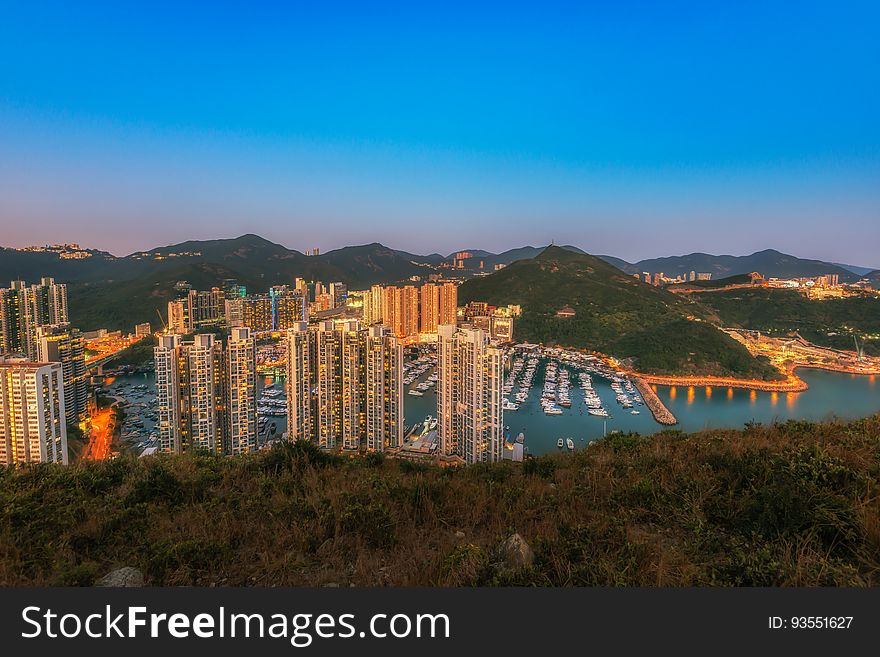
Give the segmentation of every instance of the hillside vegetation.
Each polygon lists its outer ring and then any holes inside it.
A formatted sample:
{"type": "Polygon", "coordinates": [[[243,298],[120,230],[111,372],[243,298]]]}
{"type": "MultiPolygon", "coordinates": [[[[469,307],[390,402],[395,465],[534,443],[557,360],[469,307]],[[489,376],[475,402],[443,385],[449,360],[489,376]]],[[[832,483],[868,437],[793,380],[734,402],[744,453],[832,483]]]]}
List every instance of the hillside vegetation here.
{"type": "Polygon", "coordinates": [[[70,467],[50,465],[0,470],[0,585],[88,585],[113,568],[130,565],[143,571],[148,585],[388,585],[687,586],[794,585],[877,586],[880,579],[880,416],[856,422],[816,424],[799,422],[688,434],[666,430],[651,437],[617,434],[572,455],[545,456],[526,462],[444,469],[370,456],[349,459],[325,455],[306,443],[280,446],[266,453],[234,458],[196,454],[82,464],[70,467]],[[533,566],[511,572],[496,567],[496,547],[513,532],[519,532],[535,551],[533,566]]]}
{"type": "MultiPolygon", "coordinates": [[[[783,335],[796,330],[804,338],[817,344],[841,349],[854,350],[853,335],[858,336],[860,341],[866,336],[880,336],[880,299],[873,295],[823,300],[809,300],[795,290],[760,288],[756,289],[742,289],[694,296],[707,306],[711,307],[726,325],[759,330],[774,335],[783,335]]],[[[880,339],[875,338],[865,340],[865,353],[880,355],[880,339]]]]}
{"type": "Polygon", "coordinates": [[[779,374],[770,364],[755,359],[744,347],[712,325],[710,311],[686,297],[643,283],[596,257],[575,253],[556,247],[549,247],[535,259],[518,261],[491,275],[467,281],[460,288],[459,299],[462,304],[476,299],[496,305],[521,304],[524,316],[515,324],[515,337],[520,340],[595,350],[632,360],[638,371],[657,374],[694,374],[764,379],[779,378],[779,374]],[[558,318],[556,312],[566,306],[572,307],[577,314],[571,318],[558,318]]]}

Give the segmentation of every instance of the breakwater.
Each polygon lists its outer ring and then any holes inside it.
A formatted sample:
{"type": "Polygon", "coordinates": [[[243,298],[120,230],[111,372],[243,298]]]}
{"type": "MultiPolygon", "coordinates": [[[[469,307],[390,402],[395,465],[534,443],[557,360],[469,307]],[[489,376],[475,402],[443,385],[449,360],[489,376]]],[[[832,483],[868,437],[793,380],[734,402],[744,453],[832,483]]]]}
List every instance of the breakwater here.
{"type": "Polygon", "coordinates": [[[663,425],[674,425],[678,423],[677,419],[674,415],[663,403],[652,388],[645,381],[638,377],[632,377],[632,381],[640,393],[646,405],[651,411],[656,421],[663,425]]]}
{"type": "Polygon", "coordinates": [[[649,384],[672,386],[719,387],[740,388],[766,391],[771,392],[800,392],[808,389],[808,385],[803,380],[792,374],[783,381],[765,381],[715,377],[686,377],[649,375],[639,374],[638,376],[645,382],[649,384]]]}

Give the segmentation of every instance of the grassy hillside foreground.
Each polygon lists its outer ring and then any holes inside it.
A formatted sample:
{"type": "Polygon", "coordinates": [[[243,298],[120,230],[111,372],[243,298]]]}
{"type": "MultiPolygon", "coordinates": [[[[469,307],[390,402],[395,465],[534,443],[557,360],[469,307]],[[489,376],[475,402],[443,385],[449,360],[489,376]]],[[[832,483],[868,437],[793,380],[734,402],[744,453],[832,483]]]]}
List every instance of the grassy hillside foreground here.
{"type": "Polygon", "coordinates": [[[116,566],[141,568],[150,585],[578,585],[880,585],[880,415],[853,423],[798,423],[691,434],[664,432],[649,438],[620,434],[577,453],[540,458],[525,464],[443,469],[372,457],[345,459],[324,455],[305,445],[283,447],[251,457],[229,458],[197,455],[0,471],[0,585],[88,585],[116,566]],[[534,566],[514,572],[497,567],[496,546],[518,531],[535,550],[534,566]]]}

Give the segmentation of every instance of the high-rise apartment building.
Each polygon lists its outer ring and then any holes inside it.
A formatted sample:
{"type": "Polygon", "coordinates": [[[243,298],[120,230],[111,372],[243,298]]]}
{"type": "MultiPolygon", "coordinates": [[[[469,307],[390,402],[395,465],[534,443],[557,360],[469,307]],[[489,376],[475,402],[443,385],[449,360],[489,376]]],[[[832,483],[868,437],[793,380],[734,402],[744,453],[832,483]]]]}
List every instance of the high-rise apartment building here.
{"type": "Polygon", "coordinates": [[[366,331],[362,330],[359,321],[345,321],[336,327],[341,339],[339,343],[340,357],[341,431],[340,435],[342,448],[348,450],[357,450],[361,449],[366,430],[366,331]]]}
{"type": "Polygon", "coordinates": [[[289,441],[310,440],[315,436],[315,422],[313,396],[314,345],[313,334],[306,322],[300,322],[293,325],[285,336],[287,369],[288,435],[289,441]]]}
{"type": "Polygon", "coordinates": [[[409,284],[408,286],[392,288],[393,303],[391,307],[391,325],[396,335],[400,338],[407,338],[417,335],[419,331],[419,289],[409,284]]]}
{"type": "Polygon", "coordinates": [[[329,293],[331,301],[331,308],[337,308],[345,305],[348,292],[348,288],[344,283],[338,282],[332,282],[329,287],[329,293]]]}
{"type": "Polygon", "coordinates": [[[307,303],[309,299],[309,291],[308,282],[304,279],[300,277],[296,277],[295,282],[294,289],[299,291],[303,296],[307,303]]]}
{"type": "Polygon", "coordinates": [[[438,328],[438,357],[439,379],[437,391],[439,436],[443,455],[461,457],[466,463],[491,462],[501,460],[503,445],[503,417],[502,402],[503,370],[503,351],[491,343],[487,333],[478,329],[441,324],[438,328]]]}
{"type": "Polygon", "coordinates": [[[184,391],[189,429],[187,449],[200,449],[219,453],[223,451],[223,388],[224,380],[222,343],[211,334],[196,334],[191,343],[187,343],[183,352],[185,372],[184,391]]]}
{"type": "Polygon", "coordinates": [[[403,411],[403,352],[397,339],[387,326],[372,326],[366,331],[365,388],[365,401],[366,447],[367,451],[384,451],[389,448],[399,447],[403,441],[404,422],[403,411]]]}
{"type": "Polygon", "coordinates": [[[436,284],[428,283],[421,287],[420,294],[420,333],[436,333],[439,322],[440,300],[440,289],[436,284]]]}
{"type": "Polygon", "coordinates": [[[366,326],[383,323],[383,311],[384,289],[382,285],[373,285],[368,292],[365,293],[364,298],[363,320],[366,326]]]}
{"type": "Polygon", "coordinates": [[[280,331],[289,330],[295,323],[307,320],[307,303],[301,291],[284,286],[275,286],[270,291],[273,307],[273,330],[280,331]]]}
{"type": "Polygon", "coordinates": [[[74,424],[87,420],[89,413],[89,405],[88,372],[86,366],[84,340],[79,330],[71,327],[70,324],[57,324],[49,326],[42,326],[37,329],[37,359],[41,362],[56,362],[62,365],[66,417],[68,422],[74,424]]]}
{"type": "Polygon", "coordinates": [[[0,291],[0,353],[23,355],[32,361],[37,360],[37,329],[43,326],[69,323],[66,284],[57,284],[54,279],[43,277],[39,284],[28,285],[23,281],[12,281],[10,288],[0,291]]]}
{"type": "Polygon", "coordinates": [[[191,333],[209,327],[219,325],[225,321],[226,294],[224,290],[215,287],[208,291],[189,290],[186,297],[168,302],[168,321],[169,331],[181,334],[191,333]]]}
{"type": "Polygon", "coordinates": [[[342,336],[340,331],[335,330],[335,324],[331,320],[317,323],[315,350],[315,379],[317,396],[316,429],[315,439],[319,447],[326,449],[336,449],[341,438],[342,430],[342,377],[341,364],[342,336]]]}
{"type": "Polygon", "coordinates": [[[244,321],[243,317],[244,313],[244,299],[241,297],[236,297],[230,298],[228,296],[224,303],[225,307],[226,326],[230,328],[244,326],[244,321]]]}
{"type": "Polygon", "coordinates": [[[8,465],[45,462],[68,463],[68,450],[65,415],[63,374],[61,363],[39,363],[0,359],[0,465],[8,465]]]}
{"type": "Polygon", "coordinates": [[[457,286],[455,283],[444,283],[441,287],[439,293],[439,310],[438,325],[443,324],[453,325],[457,323],[457,309],[458,305],[457,286]]]}
{"type": "Polygon", "coordinates": [[[184,421],[186,411],[183,400],[186,389],[186,362],[183,358],[182,338],[179,334],[161,335],[154,351],[158,418],[156,426],[159,451],[167,453],[179,453],[185,450],[188,439],[188,426],[184,421]]]}
{"type": "Polygon", "coordinates": [[[175,334],[186,334],[191,332],[191,324],[189,320],[188,308],[188,304],[185,299],[177,299],[168,302],[167,309],[167,317],[168,315],[167,328],[168,332],[175,334]]]}
{"type": "Polygon", "coordinates": [[[273,308],[272,299],[267,295],[253,295],[242,300],[243,305],[241,314],[242,318],[242,325],[251,329],[256,332],[267,332],[273,330],[273,308]]]}
{"type": "Polygon", "coordinates": [[[226,347],[226,390],[227,416],[226,421],[225,452],[232,454],[247,453],[257,448],[256,365],[256,349],[255,340],[250,329],[245,327],[232,328],[226,347]]]}
{"type": "Polygon", "coordinates": [[[26,330],[25,320],[24,296],[15,286],[21,282],[13,281],[11,288],[0,289],[0,354],[24,353],[27,348],[21,346],[26,344],[23,335],[26,330]]]}
{"type": "Polygon", "coordinates": [[[248,328],[234,328],[226,345],[212,334],[198,334],[188,341],[175,334],[161,336],[155,353],[159,446],[161,452],[178,453],[194,449],[202,449],[218,453],[243,453],[256,448],[256,378],[255,341],[248,328]]]}
{"type": "Polygon", "coordinates": [[[396,292],[397,288],[391,286],[383,288],[381,308],[381,323],[390,327],[396,332],[394,326],[397,309],[398,295],[396,292]]]}
{"type": "Polygon", "coordinates": [[[332,450],[340,448],[354,450],[365,448],[376,451],[399,446],[402,440],[402,349],[388,327],[375,326],[365,330],[359,322],[350,320],[342,322],[323,321],[312,327],[300,323],[287,333],[288,434],[290,440],[312,440],[323,449],[332,450]]]}

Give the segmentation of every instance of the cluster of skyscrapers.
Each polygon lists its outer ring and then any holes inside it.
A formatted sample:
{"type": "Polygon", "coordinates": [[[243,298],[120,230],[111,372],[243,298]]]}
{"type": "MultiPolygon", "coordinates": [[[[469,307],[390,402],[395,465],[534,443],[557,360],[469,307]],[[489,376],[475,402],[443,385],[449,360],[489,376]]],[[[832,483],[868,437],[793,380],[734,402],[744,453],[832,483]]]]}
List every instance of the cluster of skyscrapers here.
{"type": "MultiPolygon", "coordinates": [[[[198,449],[223,454],[244,454],[260,447],[257,396],[256,333],[282,332],[287,360],[287,413],[289,441],[310,440],[325,450],[384,451],[402,447],[404,435],[404,345],[415,338],[437,342],[439,372],[437,392],[438,431],[441,454],[471,463],[500,460],[503,447],[502,406],[503,352],[493,339],[488,313],[473,304],[465,308],[466,325],[458,326],[457,288],[454,283],[396,286],[374,286],[364,294],[364,318],[306,322],[310,312],[343,306],[349,291],[340,283],[310,285],[298,278],[294,286],[274,286],[265,294],[247,295],[242,288],[191,290],[168,304],[169,326],[154,350],[158,415],[156,430],[160,452],[177,453],[198,449]],[[229,334],[199,332],[225,326],[229,334]]],[[[89,413],[87,376],[83,336],[69,323],[66,286],[46,277],[33,286],[17,280],[0,292],[0,463],[68,462],[66,424],[84,421],[89,413]]]]}
{"type": "Polygon", "coordinates": [[[159,450],[165,453],[178,453],[199,449],[221,454],[238,454],[254,451],[257,439],[256,370],[255,338],[249,328],[236,326],[225,340],[211,334],[197,334],[188,340],[178,334],[161,335],[154,351],[158,413],[157,431],[159,450]]]}
{"type": "Polygon", "coordinates": [[[364,327],[360,322],[352,320],[343,322],[323,321],[311,326],[302,321],[286,334],[288,405],[288,436],[291,441],[311,440],[324,449],[383,451],[401,446],[403,436],[403,356],[401,344],[386,326],[364,327]]]}
{"type": "Polygon", "coordinates": [[[83,337],[69,322],[66,285],[57,283],[51,278],[44,278],[37,284],[28,285],[23,281],[13,281],[9,288],[0,289],[0,411],[0,464],[24,463],[46,461],[67,463],[67,423],[76,424],[87,420],[89,411],[89,397],[83,337]]]}
{"type": "Polygon", "coordinates": [[[400,287],[374,285],[364,296],[364,321],[367,325],[380,324],[388,326],[397,337],[403,340],[410,340],[421,335],[436,334],[438,326],[442,324],[455,324],[457,320],[457,287],[455,283],[447,283],[441,284],[427,283],[419,287],[408,285],[400,287]]]}
{"type": "Polygon", "coordinates": [[[331,283],[328,288],[319,282],[310,285],[298,277],[295,286],[280,285],[272,286],[265,293],[247,294],[242,286],[232,285],[225,289],[215,287],[208,291],[186,290],[186,294],[167,303],[168,331],[182,335],[216,327],[246,327],[257,333],[282,332],[290,329],[295,323],[307,320],[311,312],[320,312],[343,306],[347,296],[347,287],[342,283],[331,283]]]}
{"type": "MultiPolygon", "coordinates": [[[[287,437],[290,441],[308,440],[325,450],[372,451],[381,452],[404,447],[404,345],[416,335],[423,342],[436,340],[438,360],[437,425],[440,455],[470,463],[500,461],[504,445],[502,399],[504,352],[490,329],[497,326],[505,339],[512,331],[511,312],[496,313],[484,304],[468,304],[463,315],[468,323],[458,326],[457,290],[454,283],[413,286],[374,286],[364,294],[363,319],[305,321],[308,297],[340,294],[334,283],[329,292],[316,286],[314,295],[299,278],[293,288],[273,287],[268,295],[225,297],[225,322],[234,327],[228,340],[211,334],[198,334],[186,340],[183,332],[162,336],[155,354],[159,420],[159,450],[174,453],[198,448],[233,455],[259,448],[254,334],[259,325],[282,331],[286,357],[287,437]],[[256,313],[247,309],[249,303],[262,305],[261,323],[251,319],[256,313]],[[286,299],[294,299],[289,315],[283,308],[286,299]]],[[[215,297],[189,292],[190,317],[205,317],[191,310],[201,303],[218,308],[215,297]]]]}

